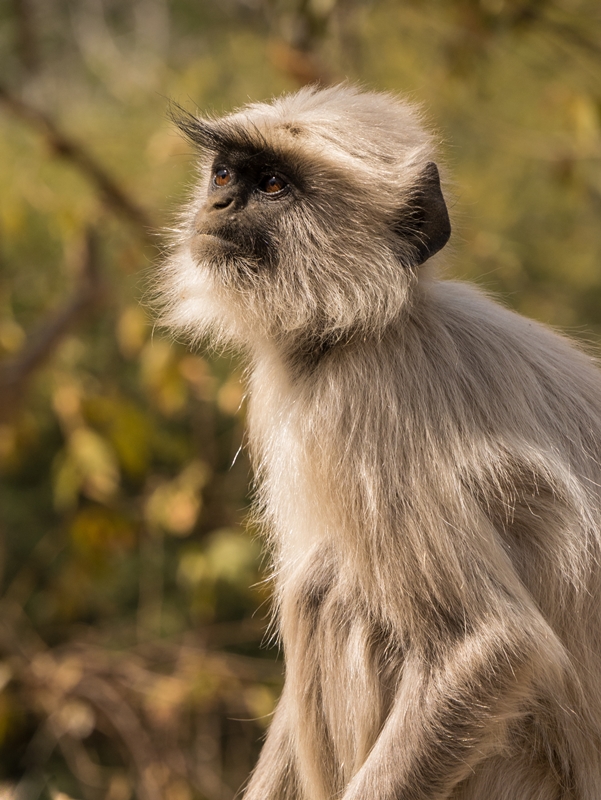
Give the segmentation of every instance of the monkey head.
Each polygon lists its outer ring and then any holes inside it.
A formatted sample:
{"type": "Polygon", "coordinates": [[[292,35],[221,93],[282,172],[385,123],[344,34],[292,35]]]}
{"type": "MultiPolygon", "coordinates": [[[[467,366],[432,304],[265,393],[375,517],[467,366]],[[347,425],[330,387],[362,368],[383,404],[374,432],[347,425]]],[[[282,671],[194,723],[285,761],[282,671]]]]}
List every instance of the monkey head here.
{"type": "Polygon", "coordinates": [[[420,265],[444,246],[450,236],[450,225],[435,163],[431,137],[424,131],[415,108],[386,94],[364,93],[348,85],[324,89],[307,88],[269,104],[257,103],[219,119],[198,118],[178,109],[173,115],[182,132],[200,149],[199,183],[179,225],[175,249],[165,268],[163,283],[167,323],[196,337],[208,334],[241,344],[271,337],[298,347],[317,347],[359,335],[381,332],[405,307],[420,265]]]}

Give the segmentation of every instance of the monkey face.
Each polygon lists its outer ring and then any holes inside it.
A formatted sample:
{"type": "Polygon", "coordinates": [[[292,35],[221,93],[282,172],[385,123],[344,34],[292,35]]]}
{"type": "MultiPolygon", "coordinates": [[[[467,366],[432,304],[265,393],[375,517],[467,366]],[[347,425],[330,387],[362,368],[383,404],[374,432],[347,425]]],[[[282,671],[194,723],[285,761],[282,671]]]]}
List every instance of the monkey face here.
{"type": "Polygon", "coordinates": [[[216,269],[221,269],[226,277],[230,272],[233,280],[241,270],[263,271],[275,268],[280,260],[278,245],[278,220],[282,214],[291,214],[294,203],[298,201],[298,189],[276,161],[274,167],[262,156],[248,156],[232,153],[219,153],[210,168],[206,200],[195,215],[191,247],[195,258],[210,263],[216,269]]]}
{"type": "Polygon", "coordinates": [[[167,268],[167,290],[171,298],[168,323],[195,333],[208,329],[226,339],[247,342],[259,336],[311,347],[378,333],[405,310],[417,277],[417,267],[445,244],[451,231],[429,140],[412,108],[386,95],[359,92],[349,86],[323,90],[307,89],[269,104],[255,104],[222,119],[200,119],[180,111],[175,121],[201,151],[200,181],[181,228],[178,247],[167,268]]]}

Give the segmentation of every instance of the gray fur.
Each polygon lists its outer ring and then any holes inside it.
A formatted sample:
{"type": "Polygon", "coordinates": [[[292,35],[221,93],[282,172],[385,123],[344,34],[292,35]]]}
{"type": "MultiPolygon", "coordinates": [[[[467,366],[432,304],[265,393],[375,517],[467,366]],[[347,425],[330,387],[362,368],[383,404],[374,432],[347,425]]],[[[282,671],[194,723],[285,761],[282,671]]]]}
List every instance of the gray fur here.
{"type": "Polygon", "coordinates": [[[601,577],[599,564],[601,511],[601,376],[592,359],[562,336],[505,309],[468,285],[440,280],[419,263],[448,237],[437,187],[433,143],[414,108],[398,99],[343,86],[324,90],[306,89],[268,104],[253,104],[221,120],[181,119],[186,134],[202,148],[199,187],[185,213],[161,284],[167,323],[198,341],[205,336],[246,351],[249,367],[249,434],[258,490],[258,508],[273,550],[278,624],[286,655],[286,685],[245,800],[595,800],[601,797],[601,577]],[[216,155],[222,160],[259,158],[291,165],[296,178],[288,196],[265,203],[265,224],[258,199],[246,209],[214,207],[210,168],[216,155]],[[246,214],[258,214],[242,245],[215,239],[216,222],[246,214]]]}

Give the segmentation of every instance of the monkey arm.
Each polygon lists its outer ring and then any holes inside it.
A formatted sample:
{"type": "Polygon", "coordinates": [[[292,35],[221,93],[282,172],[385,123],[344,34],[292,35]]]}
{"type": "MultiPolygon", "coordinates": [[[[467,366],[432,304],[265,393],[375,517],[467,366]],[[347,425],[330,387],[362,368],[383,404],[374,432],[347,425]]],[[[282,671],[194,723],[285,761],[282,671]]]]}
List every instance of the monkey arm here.
{"type": "Polygon", "coordinates": [[[564,677],[562,648],[542,619],[534,617],[529,625],[524,614],[505,610],[495,621],[485,621],[482,627],[446,648],[437,658],[417,652],[408,654],[392,709],[369,756],[349,784],[342,800],[446,800],[459,783],[471,775],[477,764],[502,746],[511,723],[530,710],[541,684],[561,695],[564,677]]]}
{"type": "Polygon", "coordinates": [[[292,726],[289,720],[289,712],[285,689],[279,702],[257,764],[253,772],[244,796],[244,800],[296,800],[299,796],[292,740],[292,726]]]}

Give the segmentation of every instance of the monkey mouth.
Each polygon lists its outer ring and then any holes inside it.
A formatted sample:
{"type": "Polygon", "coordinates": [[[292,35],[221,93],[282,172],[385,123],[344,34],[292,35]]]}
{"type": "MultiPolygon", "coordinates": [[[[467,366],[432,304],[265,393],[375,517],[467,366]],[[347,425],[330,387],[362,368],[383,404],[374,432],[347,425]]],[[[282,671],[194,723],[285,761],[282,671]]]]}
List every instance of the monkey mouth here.
{"type": "Polygon", "coordinates": [[[235,243],[223,236],[215,233],[197,233],[194,237],[191,250],[195,256],[205,259],[213,257],[218,257],[226,255],[234,255],[239,254],[239,248],[235,243]]]}
{"type": "Polygon", "coordinates": [[[221,234],[213,233],[206,233],[198,233],[195,238],[196,238],[200,246],[216,246],[230,248],[235,248],[235,243],[221,234]]]}
{"type": "Polygon", "coordinates": [[[264,268],[271,265],[268,255],[269,249],[264,242],[241,240],[239,234],[235,241],[225,232],[198,232],[194,235],[191,245],[191,251],[193,256],[215,268],[232,270],[236,274],[256,274],[264,268]]]}

